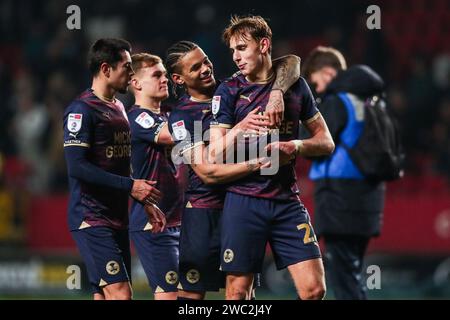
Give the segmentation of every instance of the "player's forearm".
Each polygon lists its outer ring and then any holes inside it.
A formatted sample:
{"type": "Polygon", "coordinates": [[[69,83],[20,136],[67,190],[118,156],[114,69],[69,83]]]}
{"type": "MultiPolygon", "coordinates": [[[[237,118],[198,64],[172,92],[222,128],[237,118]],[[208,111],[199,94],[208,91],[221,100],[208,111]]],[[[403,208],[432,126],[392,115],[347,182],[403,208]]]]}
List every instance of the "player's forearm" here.
{"type": "Polygon", "coordinates": [[[194,170],[205,184],[222,184],[231,182],[237,180],[250,174],[260,169],[260,163],[251,162],[247,161],[242,163],[236,164],[220,164],[197,165],[193,165],[194,170]]]}
{"type": "Polygon", "coordinates": [[[237,136],[243,132],[239,124],[231,129],[227,130],[225,135],[221,136],[217,136],[211,140],[208,149],[208,153],[210,162],[217,163],[223,163],[227,156],[227,152],[231,152],[234,148],[237,138],[237,136]]]}
{"type": "Polygon", "coordinates": [[[173,146],[174,145],[174,141],[172,136],[169,131],[168,128],[167,124],[165,125],[164,125],[160,132],[155,136],[155,143],[159,145],[173,146]]]}
{"type": "Polygon", "coordinates": [[[133,181],[130,177],[126,177],[110,173],[92,164],[81,154],[83,152],[74,147],[65,148],[65,155],[68,169],[68,173],[70,177],[78,179],[85,182],[118,189],[130,192],[133,185],[133,181]]]}
{"type": "Polygon", "coordinates": [[[276,78],[274,84],[272,88],[274,90],[281,90],[285,92],[299,79],[300,75],[300,70],[301,60],[298,56],[294,55],[288,55],[277,59],[273,61],[273,65],[276,74],[276,78]]]}
{"type": "Polygon", "coordinates": [[[333,140],[329,134],[319,134],[311,138],[303,140],[295,140],[294,143],[296,146],[296,151],[297,155],[300,155],[306,157],[329,156],[334,150],[335,146],[333,140]]]}
{"type": "Polygon", "coordinates": [[[333,140],[329,131],[327,125],[319,111],[309,120],[305,121],[304,125],[310,134],[311,138],[303,140],[298,140],[294,141],[296,148],[296,153],[301,156],[308,157],[327,156],[331,154],[334,150],[335,146],[333,140]]]}

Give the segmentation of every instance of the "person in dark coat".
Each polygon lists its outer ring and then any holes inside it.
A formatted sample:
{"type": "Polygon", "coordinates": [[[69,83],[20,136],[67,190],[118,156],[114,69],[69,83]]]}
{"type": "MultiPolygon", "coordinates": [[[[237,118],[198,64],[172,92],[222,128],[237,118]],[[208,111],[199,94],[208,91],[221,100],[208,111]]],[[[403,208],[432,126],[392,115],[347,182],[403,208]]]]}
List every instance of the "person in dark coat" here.
{"type": "Polygon", "coordinates": [[[357,64],[347,69],[345,60],[341,53],[334,48],[318,47],[311,52],[304,65],[303,75],[314,89],[319,103],[319,109],[327,124],[336,147],[332,155],[326,157],[314,158],[309,177],[314,181],[315,221],[315,230],[317,235],[324,239],[325,247],[324,261],[328,284],[337,299],[367,299],[363,268],[364,256],[371,238],[380,234],[385,192],[385,184],[381,182],[372,182],[365,178],[355,165],[342,144],[344,142],[348,145],[355,144],[362,131],[364,123],[364,101],[369,98],[381,94],[384,88],[384,82],[378,74],[367,66],[357,64]]]}

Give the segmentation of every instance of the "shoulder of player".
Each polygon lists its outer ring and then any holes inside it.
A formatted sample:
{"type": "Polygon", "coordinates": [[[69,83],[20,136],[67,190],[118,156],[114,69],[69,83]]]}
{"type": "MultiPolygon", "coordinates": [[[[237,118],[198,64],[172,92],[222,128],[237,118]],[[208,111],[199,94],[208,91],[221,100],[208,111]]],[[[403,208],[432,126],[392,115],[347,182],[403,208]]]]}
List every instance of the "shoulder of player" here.
{"type": "Polygon", "coordinates": [[[233,87],[237,86],[241,83],[243,83],[245,82],[245,78],[242,74],[241,71],[238,71],[231,76],[227,78],[222,81],[221,82],[218,87],[225,87],[223,86],[229,87],[233,87]]]}
{"type": "Polygon", "coordinates": [[[130,123],[130,127],[132,131],[136,128],[140,128],[141,127],[145,129],[150,129],[162,122],[166,122],[161,117],[148,110],[141,108],[137,107],[129,110],[128,115],[127,113],[130,123]]]}
{"type": "Polygon", "coordinates": [[[177,100],[171,107],[171,111],[170,114],[174,113],[175,112],[183,112],[189,109],[191,106],[193,102],[190,100],[190,96],[186,94],[177,99],[179,100],[177,100]]]}
{"type": "Polygon", "coordinates": [[[170,114],[168,118],[168,122],[171,124],[182,120],[186,121],[190,121],[191,120],[191,116],[190,113],[185,110],[181,110],[178,108],[174,108],[170,114]]]}
{"type": "Polygon", "coordinates": [[[290,89],[306,90],[309,89],[309,86],[305,78],[301,76],[300,76],[298,80],[292,85],[290,89]]]}
{"type": "Polygon", "coordinates": [[[138,107],[140,106],[132,105],[127,112],[128,117],[131,119],[136,116],[138,116],[143,113],[148,113],[146,114],[152,115],[151,111],[147,110],[143,108],[138,107]]]}
{"type": "Polygon", "coordinates": [[[65,111],[65,118],[68,114],[73,113],[77,113],[88,114],[92,112],[91,107],[85,100],[78,98],[74,100],[67,106],[67,107],[65,111]]]}
{"type": "Polygon", "coordinates": [[[295,86],[300,90],[303,91],[312,92],[312,91],[307,81],[304,77],[299,77],[299,78],[294,85],[295,86]]]}
{"type": "Polygon", "coordinates": [[[120,108],[118,109],[120,109],[126,113],[126,109],[122,101],[116,98],[114,103],[116,103],[114,104],[120,108]]]}
{"type": "Polygon", "coordinates": [[[305,78],[301,77],[299,77],[299,79],[288,89],[288,93],[289,92],[301,95],[304,94],[311,92],[311,91],[307,82],[305,78]]]}

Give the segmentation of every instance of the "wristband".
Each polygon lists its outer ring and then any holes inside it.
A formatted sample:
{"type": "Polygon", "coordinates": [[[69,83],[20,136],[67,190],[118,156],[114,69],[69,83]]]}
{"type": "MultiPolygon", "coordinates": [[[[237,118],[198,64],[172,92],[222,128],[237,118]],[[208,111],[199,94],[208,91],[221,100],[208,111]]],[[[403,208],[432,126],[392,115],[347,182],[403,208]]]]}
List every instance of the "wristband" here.
{"type": "Polygon", "coordinates": [[[298,156],[303,148],[303,141],[301,140],[291,140],[291,141],[295,146],[296,153],[298,156]]]}

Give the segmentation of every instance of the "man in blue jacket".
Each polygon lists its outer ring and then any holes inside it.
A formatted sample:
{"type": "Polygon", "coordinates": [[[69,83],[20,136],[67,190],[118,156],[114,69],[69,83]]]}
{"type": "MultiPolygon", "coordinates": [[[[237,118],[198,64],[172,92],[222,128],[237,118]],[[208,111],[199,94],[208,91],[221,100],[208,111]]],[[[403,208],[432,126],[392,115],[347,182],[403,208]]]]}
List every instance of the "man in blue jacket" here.
{"type": "Polygon", "coordinates": [[[315,183],[314,197],[315,205],[315,233],[325,240],[325,265],[328,283],[337,299],[366,299],[365,285],[363,276],[363,259],[371,237],[379,235],[384,201],[385,187],[384,183],[371,181],[365,178],[354,163],[343,145],[353,146],[361,135],[364,124],[364,101],[381,93],[384,87],[384,83],[380,76],[366,66],[356,65],[347,69],[345,60],[341,53],[333,48],[319,47],[314,49],[306,60],[302,74],[316,91],[319,103],[319,109],[327,124],[336,147],[332,155],[325,157],[315,158],[309,176],[315,183]]]}

